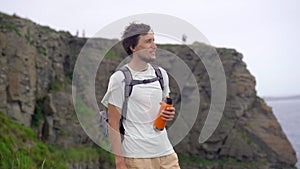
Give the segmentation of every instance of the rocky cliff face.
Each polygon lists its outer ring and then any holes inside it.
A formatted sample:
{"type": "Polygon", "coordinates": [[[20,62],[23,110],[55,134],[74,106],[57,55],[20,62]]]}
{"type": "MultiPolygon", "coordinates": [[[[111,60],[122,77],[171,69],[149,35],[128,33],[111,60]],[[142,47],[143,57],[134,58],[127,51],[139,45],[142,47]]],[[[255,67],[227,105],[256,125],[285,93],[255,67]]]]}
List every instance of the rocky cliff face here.
{"type": "MultiPolygon", "coordinates": [[[[72,102],[71,82],[74,65],[79,52],[85,43],[86,39],[74,37],[66,32],[58,32],[48,27],[38,25],[30,21],[14,16],[8,16],[0,13],[0,110],[12,119],[27,126],[33,127],[37,133],[39,138],[45,142],[65,148],[78,145],[91,146],[92,142],[82,129],[77,119],[72,102]]],[[[187,47],[172,45],[163,45],[159,48],[176,54],[186,63],[193,72],[197,80],[201,97],[201,102],[197,119],[191,131],[175,148],[180,157],[182,168],[245,168],[249,169],[272,168],[276,169],[287,168],[293,168],[297,160],[294,150],[283,132],[270,107],[266,105],[264,101],[256,95],[255,86],[255,79],[248,71],[240,53],[232,49],[216,48],[225,70],[227,86],[227,99],[223,116],[217,129],[209,140],[202,144],[197,141],[208,112],[211,96],[209,77],[201,60],[187,47]]],[[[120,45],[117,44],[102,62],[96,81],[96,92],[97,100],[101,99],[106,90],[108,78],[125,55],[120,45]]],[[[180,94],[175,82],[171,80],[172,95],[180,106],[180,94]]],[[[99,39],[96,45],[89,48],[96,48],[117,42],[116,41],[99,39]]],[[[204,44],[198,46],[203,48],[204,44]]]]}
{"type": "MultiPolygon", "coordinates": [[[[198,137],[208,113],[210,98],[211,100],[208,75],[202,63],[198,61],[196,56],[189,58],[192,64],[191,68],[194,68],[194,75],[199,75],[201,79],[199,84],[200,88],[201,102],[200,110],[198,116],[198,120],[189,134],[180,144],[175,147],[179,154],[185,156],[193,156],[195,161],[199,157],[204,157],[206,162],[211,165],[204,165],[202,160],[199,164],[186,162],[188,169],[191,165],[200,168],[292,168],[296,161],[295,153],[288,140],[282,130],[270,107],[260,98],[256,95],[255,86],[255,79],[248,71],[245,64],[242,60],[242,55],[233,49],[218,48],[217,51],[220,57],[225,70],[227,82],[227,98],[224,112],[220,123],[217,129],[209,140],[202,144],[198,144],[198,137]]],[[[182,50],[177,53],[180,56],[187,52],[182,50]]]]}
{"type": "Polygon", "coordinates": [[[59,33],[47,27],[40,26],[30,21],[18,18],[14,16],[12,17],[1,14],[0,19],[1,26],[0,41],[1,56],[0,60],[1,66],[0,92],[1,102],[0,108],[5,112],[7,116],[27,126],[33,126],[36,130],[40,138],[52,144],[58,144],[62,146],[69,146],[83,143],[88,141],[87,137],[83,132],[80,125],[76,120],[76,116],[72,105],[70,79],[72,72],[72,59],[79,53],[81,46],[85,43],[85,39],[76,39],[69,34],[64,32],[59,33]]]}

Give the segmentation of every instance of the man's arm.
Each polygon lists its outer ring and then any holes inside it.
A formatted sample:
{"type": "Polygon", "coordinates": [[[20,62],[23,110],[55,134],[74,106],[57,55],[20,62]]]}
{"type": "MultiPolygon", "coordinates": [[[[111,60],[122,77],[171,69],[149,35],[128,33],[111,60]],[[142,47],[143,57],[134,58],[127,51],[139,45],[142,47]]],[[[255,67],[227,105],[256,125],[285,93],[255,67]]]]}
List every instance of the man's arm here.
{"type": "Polygon", "coordinates": [[[121,138],[119,128],[119,123],[121,116],[121,109],[114,105],[110,104],[108,104],[108,113],[109,125],[108,129],[110,142],[112,147],[112,152],[114,153],[115,157],[115,159],[116,169],[127,169],[124,158],[122,155],[122,151],[121,138]]]}

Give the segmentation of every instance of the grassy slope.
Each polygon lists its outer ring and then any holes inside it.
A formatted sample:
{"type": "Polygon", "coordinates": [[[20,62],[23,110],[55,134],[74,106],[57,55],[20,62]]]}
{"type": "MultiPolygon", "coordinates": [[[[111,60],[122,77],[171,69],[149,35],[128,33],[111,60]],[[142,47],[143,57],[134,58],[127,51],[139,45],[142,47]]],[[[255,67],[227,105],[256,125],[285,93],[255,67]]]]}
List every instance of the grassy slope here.
{"type": "Polygon", "coordinates": [[[108,162],[113,163],[112,157],[109,153],[105,152],[99,148],[83,147],[76,147],[65,150],[62,150],[56,147],[47,145],[40,141],[36,139],[35,133],[31,128],[25,127],[17,123],[10,120],[0,111],[0,168],[3,169],[16,169],[14,168],[23,169],[48,168],[59,168],[61,169],[68,168],[66,164],[76,162],[98,162],[99,160],[108,162]]]}

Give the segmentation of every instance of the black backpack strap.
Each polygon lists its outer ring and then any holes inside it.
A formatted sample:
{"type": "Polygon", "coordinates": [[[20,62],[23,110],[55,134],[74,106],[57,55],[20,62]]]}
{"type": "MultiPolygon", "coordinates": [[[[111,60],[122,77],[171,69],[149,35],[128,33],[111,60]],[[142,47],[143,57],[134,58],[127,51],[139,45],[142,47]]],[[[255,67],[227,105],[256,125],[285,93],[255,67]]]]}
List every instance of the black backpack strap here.
{"type": "Polygon", "coordinates": [[[154,77],[156,78],[141,80],[132,80],[131,84],[132,86],[140,84],[145,84],[154,82],[160,79],[158,77],[154,77]]]}
{"type": "Polygon", "coordinates": [[[153,64],[150,65],[154,68],[156,76],[157,76],[162,90],[164,90],[164,83],[162,73],[158,66],[153,64]]]}

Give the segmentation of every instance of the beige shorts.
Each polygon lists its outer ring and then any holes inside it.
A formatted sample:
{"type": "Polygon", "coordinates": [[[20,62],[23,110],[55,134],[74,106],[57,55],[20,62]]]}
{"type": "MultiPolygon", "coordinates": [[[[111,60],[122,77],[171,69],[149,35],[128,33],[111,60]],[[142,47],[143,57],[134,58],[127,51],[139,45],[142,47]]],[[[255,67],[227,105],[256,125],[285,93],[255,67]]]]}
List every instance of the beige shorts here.
{"type": "Polygon", "coordinates": [[[127,164],[128,169],[180,169],[178,161],[178,158],[176,153],[172,153],[172,154],[165,156],[154,158],[125,158],[126,166],[127,164]]]}

